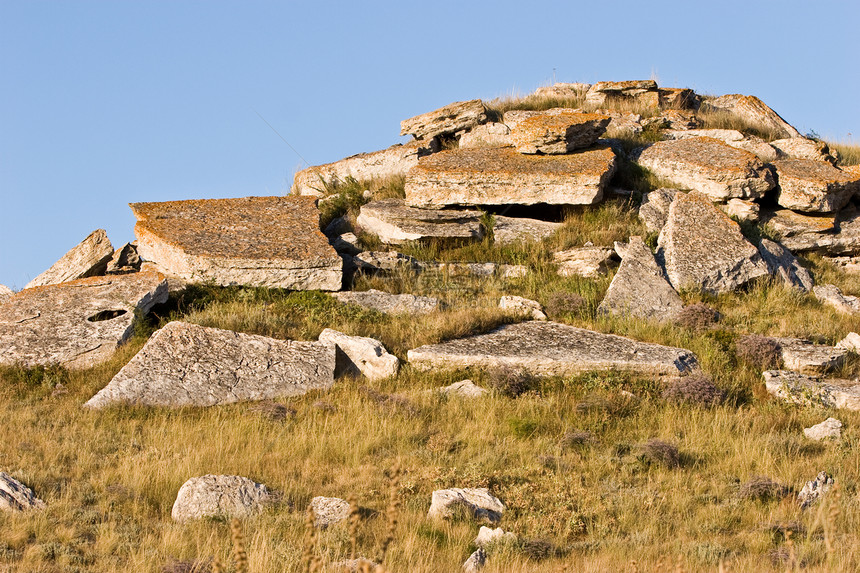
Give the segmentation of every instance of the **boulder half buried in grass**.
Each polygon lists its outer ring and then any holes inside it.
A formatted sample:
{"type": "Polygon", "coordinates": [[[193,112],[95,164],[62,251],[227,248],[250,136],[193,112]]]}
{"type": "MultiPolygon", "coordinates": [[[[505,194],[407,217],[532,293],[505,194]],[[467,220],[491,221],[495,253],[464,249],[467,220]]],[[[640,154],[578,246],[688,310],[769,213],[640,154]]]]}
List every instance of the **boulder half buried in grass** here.
{"type": "Polygon", "coordinates": [[[172,509],[171,516],[174,521],[181,522],[204,518],[245,518],[260,513],[266,505],[272,503],[275,499],[265,485],[253,481],[245,477],[232,475],[210,475],[191,478],[185,482],[180,489],[172,509]]]}

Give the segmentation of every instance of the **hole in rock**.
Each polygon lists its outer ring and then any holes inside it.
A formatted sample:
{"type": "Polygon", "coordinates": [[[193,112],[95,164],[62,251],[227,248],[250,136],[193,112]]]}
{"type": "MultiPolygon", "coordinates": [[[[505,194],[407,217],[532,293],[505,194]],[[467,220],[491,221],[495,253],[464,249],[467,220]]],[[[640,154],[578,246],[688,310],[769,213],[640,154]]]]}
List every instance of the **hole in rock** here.
{"type": "Polygon", "coordinates": [[[97,322],[110,320],[126,314],[128,310],[120,309],[113,309],[111,310],[105,310],[101,311],[94,315],[87,318],[88,322],[97,322]]]}

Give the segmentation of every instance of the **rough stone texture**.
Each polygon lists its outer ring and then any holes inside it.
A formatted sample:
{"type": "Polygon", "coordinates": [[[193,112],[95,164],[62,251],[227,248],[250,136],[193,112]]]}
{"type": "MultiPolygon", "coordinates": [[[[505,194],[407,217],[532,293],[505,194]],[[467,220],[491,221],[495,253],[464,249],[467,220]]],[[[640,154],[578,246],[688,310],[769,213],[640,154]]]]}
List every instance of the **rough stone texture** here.
{"type": "Polygon", "coordinates": [[[459,263],[455,262],[449,263],[427,262],[423,261],[419,263],[423,272],[433,272],[447,275],[453,277],[460,276],[491,277],[495,275],[503,279],[516,278],[521,278],[528,275],[529,269],[524,265],[518,265],[489,263],[459,263]]]}
{"type": "Polygon", "coordinates": [[[644,195],[639,210],[639,216],[645,225],[647,230],[652,233],[661,231],[664,226],[668,217],[669,207],[674,199],[678,191],[674,189],[660,188],[644,195]]]}
{"type": "Polygon", "coordinates": [[[342,260],[319,229],[319,214],[312,197],[287,196],[177,201],[157,203],[136,203],[130,205],[138,221],[135,228],[140,256],[146,260],[156,262],[170,273],[192,282],[212,282],[223,286],[240,284],[301,290],[340,290],[342,280],[342,260]]]}
{"type": "Polygon", "coordinates": [[[702,123],[693,113],[683,111],[676,109],[668,109],[658,116],[661,123],[669,129],[676,131],[697,129],[701,127],[702,123]]]}
{"type": "Polygon", "coordinates": [[[104,229],[96,229],[80,243],[69,251],[48,269],[29,282],[24,288],[27,289],[35,287],[61,283],[77,279],[103,274],[113,254],[114,250],[104,229]]]}
{"type": "Polygon", "coordinates": [[[364,272],[393,272],[399,270],[419,269],[418,261],[412,257],[395,251],[365,251],[354,256],[353,259],[356,268],[364,272]]]}
{"type": "Polygon", "coordinates": [[[462,512],[477,520],[486,520],[492,523],[497,523],[501,518],[506,508],[500,500],[490,494],[487,488],[453,488],[433,491],[432,495],[431,506],[428,512],[428,519],[444,519],[458,515],[462,512]]]}
{"type": "Polygon", "coordinates": [[[404,144],[398,144],[376,152],[357,154],[335,162],[307,168],[296,173],[291,190],[291,194],[321,197],[335,186],[352,178],[358,181],[380,180],[404,175],[418,163],[419,158],[431,154],[431,149],[423,142],[414,141],[404,144]]]}
{"type": "Polygon", "coordinates": [[[564,225],[559,223],[527,218],[494,215],[493,238],[494,243],[502,245],[540,241],[549,236],[564,225]]]}
{"type": "Polygon", "coordinates": [[[137,246],[136,242],[130,242],[115,251],[107,265],[105,272],[106,275],[122,274],[126,274],[139,271],[141,267],[141,261],[137,251],[137,246]]]}
{"type": "Polygon", "coordinates": [[[778,153],[772,146],[760,138],[752,135],[745,134],[739,131],[730,129],[691,129],[689,130],[669,130],[662,133],[669,139],[677,140],[700,137],[707,137],[719,140],[732,147],[750,152],[766,163],[777,159],[778,153]]]}
{"type": "Polygon", "coordinates": [[[606,129],[610,121],[610,117],[594,114],[569,112],[556,114],[542,114],[530,117],[518,123],[511,130],[511,137],[518,152],[528,154],[563,154],[593,146],[606,129]]]}
{"type": "Polygon", "coordinates": [[[767,391],[771,394],[786,401],[806,406],[821,406],[829,408],[837,408],[857,411],[860,410],[860,380],[824,379],[786,370],[771,370],[763,373],[767,391]]]}
{"type": "Polygon", "coordinates": [[[831,154],[829,147],[825,142],[801,137],[794,137],[796,138],[781,139],[769,142],[770,144],[777,152],[778,158],[801,159],[827,162],[835,165],[835,159],[831,154]]]}
{"type": "Polygon", "coordinates": [[[746,120],[753,125],[772,131],[779,137],[786,138],[795,138],[802,137],[798,131],[758,98],[754,96],[746,96],[739,94],[730,94],[707,100],[707,107],[727,112],[746,120]]]}
{"type": "Polygon", "coordinates": [[[499,308],[508,310],[514,313],[526,316],[532,320],[547,320],[547,317],[542,308],[539,302],[519,296],[509,295],[505,295],[500,298],[499,308]]]}
{"type": "Polygon", "coordinates": [[[342,254],[355,255],[363,251],[360,246],[358,237],[353,233],[345,233],[340,235],[339,235],[330,241],[332,246],[338,253],[342,254]]]}
{"type": "Polygon", "coordinates": [[[825,345],[817,345],[807,340],[791,338],[775,338],[780,347],[780,353],[785,369],[809,375],[822,375],[841,367],[847,354],[847,350],[825,345]]]}
{"type": "Polygon", "coordinates": [[[44,508],[46,504],[41,500],[36,497],[32,490],[5,472],[0,472],[0,512],[19,512],[34,509],[40,509],[44,508]]]}
{"type": "Polygon", "coordinates": [[[563,83],[559,82],[549,86],[544,86],[537,89],[532,95],[541,97],[565,99],[569,98],[571,99],[584,97],[592,85],[587,83],[563,83]]]}
{"type": "Polygon", "coordinates": [[[454,134],[459,131],[472,128],[487,121],[486,109],[481,99],[469,100],[471,101],[456,102],[430,112],[401,121],[401,135],[413,135],[417,140],[427,139],[442,135],[454,134]]]}
{"type": "Polygon", "coordinates": [[[830,284],[814,286],[813,292],[817,299],[823,303],[831,306],[840,312],[847,314],[856,314],[860,313],[860,298],[850,295],[843,295],[840,289],[834,285],[830,284]]]}
{"type": "Polygon", "coordinates": [[[832,257],[824,256],[823,259],[828,262],[848,273],[860,273],[860,257],[853,257],[849,256],[843,257],[832,257]]]}
{"type": "Polygon", "coordinates": [[[342,303],[349,303],[389,314],[410,314],[415,315],[431,313],[441,309],[441,305],[438,299],[431,297],[408,294],[392,294],[373,289],[366,291],[352,291],[333,293],[332,296],[342,303]]]}
{"type": "Polygon", "coordinates": [[[347,335],[332,329],[325,328],[319,336],[319,341],[334,344],[338,348],[335,374],[339,375],[344,373],[357,374],[362,374],[370,380],[378,380],[396,376],[399,370],[400,362],[396,356],[389,354],[381,342],[372,338],[347,335]]]}
{"type": "Polygon", "coordinates": [[[362,206],[356,223],[366,232],[376,234],[384,244],[400,244],[408,241],[435,240],[461,241],[466,240],[480,240],[484,235],[484,229],[480,222],[481,213],[475,210],[455,210],[421,209],[406,205],[402,199],[386,199],[368,203],[362,206]]]}
{"type": "Polygon", "coordinates": [[[836,347],[845,349],[856,353],[860,353],[860,334],[854,332],[850,332],[847,336],[837,343],[836,347]]]}
{"type": "Polygon", "coordinates": [[[821,471],[815,479],[807,482],[798,494],[797,500],[800,505],[801,509],[806,509],[817,502],[830,491],[834,483],[834,479],[826,471],[821,471]]]}
{"type": "Polygon", "coordinates": [[[820,423],[804,429],[803,432],[810,439],[818,441],[833,439],[839,439],[841,436],[841,429],[843,425],[841,421],[834,418],[830,417],[820,423]]]}
{"type": "Polygon", "coordinates": [[[778,204],[783,207],[799,211],[825,213],[834,212],[844,207],[855,193],[860,192],[860,176],[846,173],[825,162],[801,159],[774,160],[773,164],[776,169],[779,185],[778,204]]]}
{"type": "Polygon", "coordinates": [[[706,136],[686,139],[663,141],[650,146],[639,155],[638,162],[660,177],[667,179],[682,188],[687,188],[702,192],[714,201],[725,201],[731,198],[759,198],[776,186],[771,171],[752,153],[732,147],[718,140],[706,136]]]}
{"type": "Polygon", "coordinates": [[[759,245],[759,252],[767,267],[770,274],[778,277],[787,285],[801,290],[805,292],[810,292],[814,286],[814,281],[810,272],[800,264],[790,251],[778,243],[763,238],[759,245]]]}
{"type": "Polygon", "coordinates": [[[405,187],[406,203],[414,207],[435,208],[451,205],[531,205],[540,203],[569,205],[578,204],[591,205],[601,200],[604,188],[614,172],[616,165],[615,153],[608,147],[598,147],[566,155],[552,156],[525,155],[508,148],[470,149],[444,151],[425,158],[407,174],[405,187]]]}
{"type": "Polygon", "coordinates": [[[4,285],[0,284],[0,304],[5,302],[12,297],[15,293],[8,287],[4,285]]]}
{"type": "Polygon", "coordinates": [[[726,204],[718,204],[718,207],[725,212],[728,216],[733,217],[741,221],[750,221],[755,222],[759,220],[760,216],[760,207],[757,203],[736,198],[730,199],[726,204]]]}
{"type": "Polygon", "coordinates": [[[603,300],[598,307],[598,312],[620,315],[629,315],[642,318],[662,320],[672,320],[683,307],[681,298],[668,281],[663,270],[656,261],[651,251],[640,237],[630,237],[629,244],[615,243],[615,249],[622,258],[621,264],[612,281],[603,300]]]}
{"type": "Polygon", "coordinates": [[[506,147],[513,146],[510,127],[503,123],[498,123],[490,122],[476,127],[460,136],[459,145],[460,149],[475,148],[500,147],[506,147]]]}
{"type": "Polygon", "coordinates": [[[478,547],[485,547],[489,545],[497,543],[514,542],[517,540],[517,536],[512,532],[505,532],[501,527],[493,529],[485,526],[481,526],[478,534],[474,541],[474,545],[478,547]]]}
{"type": "Polygon", "coordinates": [[[553,261],[557,266],[557,273],[561,276],[580,276],[588,278],[594,278],[607,274],[610,262],[616,253],[611,248],[590,246],[573,248],[553,253],[553,261]]]}
{"type": "Polygon", "coordinates": [[[467,560],[463,563],[462,570],[466,573],[474,573],[481,570],[486,565],[487,557],[486,551],[482,548],[479,548],[473,552],[467,560]]]}
{"type": "Polygon", "coordinates": [[[671,108],[670,111],[674,110],[689,109],[697,109],[701,102],[701,98],[692,89],[686,88],[659,88],[660,104],[662,108],[671,108]]]}
{"type": "Polygon", "coordinates": [[[329,389],[334,382],[335,346],[330,343],[281,340],[174,321],[157,331],[132,360],[117,373],[108,385],[86,403],[85,407],[97,409],[119,403],[153,406],[211,406],[247,400],[263,400],[304,394],[312,389],[329,389]]]}
{"type": "Polygon", "coordinates": [[[452,396],[468,398],[478,398],[489,394],[489,390],[478,386],[472,381],[472,380],[466,379],[438,389],[439,392],[448,396],[452,396]]]}
{"type": "Polygon", "coordinates": [[[656,82],[652,80],[643,80],[639,81],[601,82],[592,85],[586,94],[586,103],[599,106],[611,106],[631,102],[648,107],[658,108],[660,104],[660,95],[656,82]]]}
{"type": "Polygon", "coordinates": [[[739,225],[717,208],[703,195],[694,192],[687,194],[678,193],[670,207],[668,219],[658,238],[659,245],[668,279],[676,290],[688,287],[698,288],[711,293],[731,291],[757,277],[767,275],[768,269],[757,249],[743,238],[739,225]]]}
{"type": "Polygon", "coordinates": [[[174,521],[182,522],[209,517],[246,518],[260,513],[266,505],[274,501],[274,498],[265,485],[257,483],[247,478],[233,475],[207,475],[191,478],[182,485],[173,506],[171,516],[174,521]]]}
{"type": "Polygon", "coordinates": [[[314,523],[315,527],[323,529],[340,522],[344,521],[349,517],[350,511],[350,504],[346,500],[334,497],[315,496],[309,504],[314,516],[314,523]]]}
{"type": "Polygon", "coordinates": [[[145,315],[154,305],[165,302],[168,297],[168,285],[163,275],[148,272],[120,276],[86,278],[59,284],[26,289],[14,295],[0,309],[0,364],[19,364],[29,367],[42,365],[59,364],[71,369],[89,368],[109,359],[117,347],[133,334],[136,315],[145,315]]]}
{"type": "Polygon", "coordinates": [[[780,235],[782,245],[793,252],[827,250],[836,243],[837,228],[836,219],[833,215],[822,215],[816,216],[799,213],[786,209],[762,211],[761,220],[780,235]]]}
{"type": "Polygon", "coordinates": [[[658,376],[678,376],[697,367],[696,357],[688,350],[638,342],[628,338],[600,333],[552,322],[530,321],[500,327],[486,334],[425,346],[408,351],[408,360],[416,369],[424,371],[434,369],[490,368],[504,366],[519,368],[538,376],[561,376],[592,371],[618,370],[658,376]]]}
{"type": "Polygon", "coordinates": [[[594,112],[608,116],[612,119],[607,127],[607,137],[633,137],[639,134],[643,131],[643,121],[641,115],[630,112],[607,109],[598,109],[594,112]]]}

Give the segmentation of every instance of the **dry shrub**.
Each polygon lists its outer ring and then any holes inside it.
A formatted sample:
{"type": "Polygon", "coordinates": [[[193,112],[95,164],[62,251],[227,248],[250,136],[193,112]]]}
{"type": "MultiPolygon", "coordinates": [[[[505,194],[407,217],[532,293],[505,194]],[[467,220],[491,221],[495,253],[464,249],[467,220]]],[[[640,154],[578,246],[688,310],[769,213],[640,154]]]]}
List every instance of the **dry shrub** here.
{"type": "Polygon", "coordinates": [[[586,305],[586,299],[582,296],[576,293],[561,291],[551,294],[545,306],[547,312],[550,317],[558,317],[579,313],[586,305]]]}
{"type": "Polygon", "coordinates": [[[782,498],[790,494],[790,488],[776,482],[765,476],[754,476],[740,487],[738,494],[742,499],[750,499],[762,501],[777,500],[782,498]]]}
{"type": "Polygon", "coordinates": [[[773,338],[755,334],[750,334],[744,336],[737,340],[735,348],[737,356],[742,360],[758,368],[765,370],[779,367],[781,360],[781,348],[778,342],[773,338]]]}
{"type": "Polygon", "coordinates": [[[527,539],[520,542],[519,548],[522,553],[531,560],[540,561],[558,556],[561,552],[559,548],[549,541],[542,539],[527,539]]]}
{"type": "Polygon", "coordinates": [[[669,468],[676,468],[680,466],[680,453],[677,447],[660,439],[652,438],[640,447],[641,451],[641,456],[646,461],[652,464],[659,464],[669,468]]]}
{"type": "Polygon", "coordinates": [[[528,392],[538,389],[538,379],[533,375],[522,369],[510,367],[500,367],[488,371],[489,377],[488,385],[494,391],[502,395],[512,398],[516,398],[528,392]]]}
{"type": "Polygon", "coordinates": [[[279,422],[296,416],[298,410],[276,402],[266,400],[249,407],[249,411],[254,413],[270,421],[279,422]]]}
{"type": "Polygon", "coordinates": [[[671,402],[685,403],[709,407],[717,405],[725,399],[725,393],[714,385],[710,378],[700,373],[694,373],[669,383],[663,392],[663,398],[671,402]]]}
{"type": "Polygon", "coordinates": [[[679,312],[676,318],[676,323],[683,328],[696,331],[706,330],[717,323],[721,317],[717,310],[703,303],[697,303],[685,307],[679,312]]]}
{"type": "Polygon", "coordinates": [[[161,573],[209,573],[211,570],[211,561],[202,561],[198,560],[190,561],[184,561],[174,560],[161,567],[161,573]]]}
{"type": "Polygon", "coordinates": [[[593,433],[591,432],[578,429],[568,429],[562,438],[562,445],[568,448],[578,448],[592,444],[595,440],[593,433]]]}
{"type": "Polygon", "coordinates": [[[394,394],[389,394],[381,392],[367,386],[362,386],[358,389],[372,401],[382,406],[399,412],[408,416],[417,416],[421,410],[405,397],[394,394]]]}

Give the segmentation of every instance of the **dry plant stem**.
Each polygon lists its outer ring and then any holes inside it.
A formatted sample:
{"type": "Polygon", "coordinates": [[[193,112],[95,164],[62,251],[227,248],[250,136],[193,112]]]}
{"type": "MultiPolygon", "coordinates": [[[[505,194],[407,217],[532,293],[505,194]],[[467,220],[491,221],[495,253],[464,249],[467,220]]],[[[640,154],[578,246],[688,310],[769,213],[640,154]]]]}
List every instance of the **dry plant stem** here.
{"type": "Polygon", "coordinates": [[[381,545],[379,555],[378,562],[381,564],[384,560],[390,545],[393,541],[397,523],[397,516],[401,501],[399,493],[400,480],[403,472],[399,461],[392,469],[390,475],[390,493],[389,502],[386,513],[388,520],[388,525],[387,534],[381,545]]]}
{"type": "Polygon", "coordinates": [[[314,526],[314,515],[313,510],[309,504],[306,513],[306,517],[304,529],[304,536],[303,549],[301,561],[302,565],[302,571],[305,573],[311,573],[313,569],[316,540],[316,530],[314,526]]]}
{"type": "Polygon", "coordinates": [[[248,573],[248,556],[245,547],[245,541],[240,520],[234,517],[231,521],[231,533],[233,545],[233,556],[237,573],[248,573]]]}
{"type": "Polygon", "coordinates": [[[355,499],[354,495],[350,495],[348,501],[350,506],[349,523],[350,551],[350,559],[355,559],[357,551],[358,530],[361,520],[361,518],[358,505],[355,499]]]}

